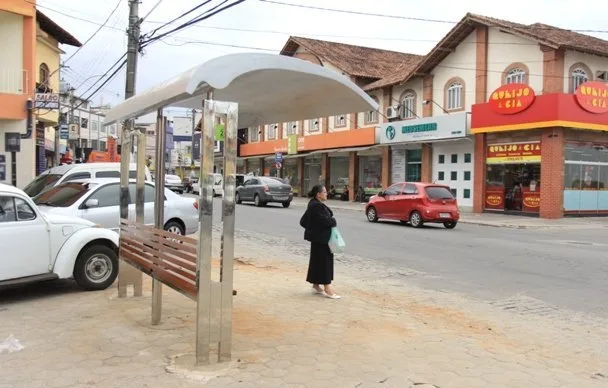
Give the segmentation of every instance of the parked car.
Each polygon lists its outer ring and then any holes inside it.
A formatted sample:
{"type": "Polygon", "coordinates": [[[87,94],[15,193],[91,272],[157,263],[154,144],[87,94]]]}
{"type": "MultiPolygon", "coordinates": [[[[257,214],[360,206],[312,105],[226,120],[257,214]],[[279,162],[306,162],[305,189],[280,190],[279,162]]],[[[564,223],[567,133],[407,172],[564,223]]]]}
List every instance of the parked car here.
{"type": "MultiPolygon", "coordinates": [[[[77,180],[101,178],[120,178],[120,163],[114,162],[103,162],[101,163],[88,163],[64,165],[54,167],[45,171],[38,176],[24,188],[25,193],[32,198],[36,196],[45,190],[63,183],[77,180]]],[[[129,176],[131,180],[136,178],[136,164],[131,162],[129,176]]],[[[148,168],[145,166],[145,179],[151,181],[152,177],[148,168]]]]}
{"type": "Polygon", "coordinates": [[[258,207],[264,206],[269,203],[281,203],[284,208],[288,208],[293,198],[293,190],[291,185],[283,183],[280,178],[266,177],[251,177],[241,186],[236,189],[235,200],[237,204],[247,201],[252,201],[258,207]]]}
{"type": "MultiPolygon", "coordinates": [[[[44,192],[33,199],[44,214],[56,214],[80,217],[113,230],[119,230],[120,224],[120,179],[100,179],[71,182],[60,185],[44,192]]],[[[164,225],[164,230],[181,235],[194,234],[198,229],[198,202],[192,198],[182,197],[165,188],[164,225]]],[[[145,182],[144,195],[144,224],[149,225],[154,225],[154,213],[155,191],[154,184],[150,182],[145,182]]],[[[129,219],[135,219],[136,184],[133,180],[129,185],[129,219]]]]}
{"type": "Polygon", "coordinates": [[[119,235],[115,232],[97,227],[95,223],[80,218],[42,213],[26,193],[12,186],[0,184],[0,246],[2,250],[0,257],[0,288],[27,283],[56,279],[74,278],[79,286],[87,290],[100,290],[109,287],[114,281],[118,272],[118,251],[119,235]]]}
{"type": "Polygon", "coordinates": [[[424,183],[414,183],[405,182],[394,184],[377,195],[371,197],[366,207],[366,214],[368,221],[375,222],[379,219],[387,219],[398,220],[402,223],[408,223],[415,227],[420,227],[425,223],[442,223],[447,229],[452,229],[457,225],[460,215],[457,203],[448,186],[424,183]]]}
{"type": "Polygon", "coordinates": [[[185,177],[182,182],[186,193],[189,193],[193,191],[193,185],[199,182],[197,177],[185,177]]]}
{"type": "MultiPolygon", "coordinates": [[[[223,183],[223,175],[218,173],[214,173],[213,176],[214,181],[212,194],[214,197],[217,196],[223,196],[224,192],[223,183]]],[[[197,195],[201,193],[200,181],[197,181],[193,186],[192,192],[197,195]]]]}
{"type": "Polygon", "coordinates": [[[176,175],[172,175],[168,174],[169,175],[165,175],[165,188],[166,188],[174,192],[176,192],[180,194],[183,194],[184,190],[184,186],[180,177],[176,175]]]}

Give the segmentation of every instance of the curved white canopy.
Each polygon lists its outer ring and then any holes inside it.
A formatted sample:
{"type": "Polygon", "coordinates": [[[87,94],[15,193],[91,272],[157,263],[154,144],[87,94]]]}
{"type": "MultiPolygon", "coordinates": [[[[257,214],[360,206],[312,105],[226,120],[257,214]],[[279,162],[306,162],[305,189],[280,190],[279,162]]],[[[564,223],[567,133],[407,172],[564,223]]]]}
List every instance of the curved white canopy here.
{"type": "Polygon", "coordinates": [[[378,104],[346,77],[326,68],[298,59],[286,56],[266,54],[242,53],[228,55],[216,58],[126,100],[109,111],[106,116],[105,125],[124,120],[139,117],[163,107],[180,107],[192,109],[202,109],[202,99],[210,89],[214,90],[214,100],[235,102],[239,103],[239,120],[238,124],[240,128],[272,123],[293,121],[353,112],[378,110],[378,104]]]}

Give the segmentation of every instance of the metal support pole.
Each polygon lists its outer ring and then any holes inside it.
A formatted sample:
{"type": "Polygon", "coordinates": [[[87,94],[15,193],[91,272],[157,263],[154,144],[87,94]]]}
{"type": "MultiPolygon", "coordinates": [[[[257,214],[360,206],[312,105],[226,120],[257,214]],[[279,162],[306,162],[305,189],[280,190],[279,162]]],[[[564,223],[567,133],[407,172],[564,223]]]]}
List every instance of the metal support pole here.
{"type": "Polygon", "coordinates": [[[223,218],[221,273],[221,294],[220,339],[218,357],[219,362],[231,360],[232,336],[233,281],[234,250],[235,216],[236,161],[237,157],[238,111],[238,104],[227,104],[227,116],[224,135],[224,177],[223,218]]]}
{"type": "MultiPolygon", "coordinates": [[[[154,214],[154,223],[156,229],[164,229],[164,184],[165,180],[164,161],[164,154],[166,137],[165,134],[165,122],[162,109],[157,110],[156,130],[155,137],[156,142],[155,157],[156,161],[155,176],[155,191],[154,214]]],[[[162,305],[162,284],[158,279],[153,279],[152,288],[152,310],[151,325],[158,325],[161,319],[162,305]]]]}
{"type": "Polygon", "coordinates": [[[209,364],[209,349],[211,334],[211,295],[212,291],[211,272],[212,248],[213,200],[214,131],[215,117],[215,111],[213,99],[213,91],[208,91],[207,100],[203,100],[203,122],[201,134],[201,164],[199,182],[201,188],[199,210],[199,236],[197,254],[197,285],[198,289],[197,302],[196,337],[196,361],[197,365],[209,364]]]}

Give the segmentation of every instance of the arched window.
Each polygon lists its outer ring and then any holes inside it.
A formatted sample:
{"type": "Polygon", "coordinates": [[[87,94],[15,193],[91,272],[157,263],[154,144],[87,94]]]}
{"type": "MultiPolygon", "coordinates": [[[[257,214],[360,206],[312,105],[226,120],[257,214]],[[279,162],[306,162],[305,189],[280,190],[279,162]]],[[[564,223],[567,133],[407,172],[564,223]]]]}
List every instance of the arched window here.
{"type": "Polygon", "coordinates": [[[446,103],[445,104],[446,110],[459,110],[464,109],[464,82],[461,78],[450,79],[446,85],[445,94],[446,103]]]}
{"type": "Polygon", "coordinates": [[[402,106],[401,117],[403,119],[407,119],[411,118],[416,117],[416,93],[412,90],[406,90],[402,95],[400,101],[400,105],[402,106]]]}
{"type": "Polygon", "coordinates": [[[520,68],[515,68],[510,70],[507,74],[505,78],[505,84],[520,83],[525,84],[526,82],[526,71],[520,68]]]}
{"type": "MultiPolygon", "coordinates": [[[[367,111],[369,112],[365,112],[365,121],[364,119],[365,124],[371,124],[378,123],[378,119],[379,119],[377,111],[367,111]]],[[[379,103],[378,97],[374,96],[369,96],[377,103],[379,103]]]]}
{"type": "Polygon", "coordinates": [[[39,81],[40,85],[44,85],[48,90],[50,88],[49,81],[50,72],[48,66],[44,63],[42,63],[39,67],[39,81]]]}
{"type": "Polygon", "coordinates": [[[574,93],[580,85],[586,82],[591,80],[591,72],[588,67],[582,64],[576,64],[571,67],[570,72],[570,80],[571,78],[570,87],[570,93],[574,93]]]}

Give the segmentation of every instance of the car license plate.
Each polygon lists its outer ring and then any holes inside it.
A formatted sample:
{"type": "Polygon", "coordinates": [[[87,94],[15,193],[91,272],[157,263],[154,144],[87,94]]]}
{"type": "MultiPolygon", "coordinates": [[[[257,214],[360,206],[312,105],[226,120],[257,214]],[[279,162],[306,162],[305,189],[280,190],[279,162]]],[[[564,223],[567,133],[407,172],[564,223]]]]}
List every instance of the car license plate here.
{"type": "Polygon", "coordinates": [[[449,213],[440,213],[440,218],[451,218],[451,214],[449,213]]]}
{"type": "Polygon", "coordinates": [[[285,201],[289,198],[285,196],[279,196],[275,198],[277,199],[275,200],[280,201],[285,201]]]}

